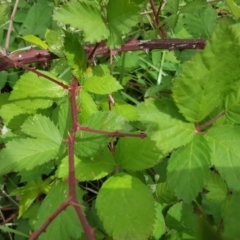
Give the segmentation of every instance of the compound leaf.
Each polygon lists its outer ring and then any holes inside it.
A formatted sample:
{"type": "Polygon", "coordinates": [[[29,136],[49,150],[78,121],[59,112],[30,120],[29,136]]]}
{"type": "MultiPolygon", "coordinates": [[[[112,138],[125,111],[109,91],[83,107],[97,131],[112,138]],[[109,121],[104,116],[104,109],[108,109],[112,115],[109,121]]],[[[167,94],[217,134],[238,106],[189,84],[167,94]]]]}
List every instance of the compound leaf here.
{"type": "Polygon", "coordinates": [[[103,223],[103,225],[109,235],[116,239],[122,240],[127,239],[147,239],[151,233],[155,219],[154,201],[150,189],[138,179],[126,174],[119,174],[108,179],[102,186],[96,200],[96,208],[99,216],[103,223]]]}

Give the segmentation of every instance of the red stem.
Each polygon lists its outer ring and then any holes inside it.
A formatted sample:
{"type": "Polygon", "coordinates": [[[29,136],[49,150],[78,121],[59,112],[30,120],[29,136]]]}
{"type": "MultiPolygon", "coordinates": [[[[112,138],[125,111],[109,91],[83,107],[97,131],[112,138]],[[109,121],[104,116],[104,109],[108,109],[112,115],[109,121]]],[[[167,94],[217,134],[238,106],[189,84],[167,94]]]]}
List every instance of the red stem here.
{"type": "Polygon", "coordinates": [[[148,136],[144,133],[129,133],[117,132],[119,131],[112,132],[101,130],[91,128],[86,126],[78,125],[78,130],[89,132],[105,135],[109,136],[110,137],[138,137],[143,139],[144,138],[148,136]]]}
{"type": "Polygon", "coordinates": [[[73,81],[70,90],[71,113],[72,115],[72,126],[71,133],[68,138],[67,142],[68,142],[69,167],[69,174],[68,178],[69,190],[69,197],[74,208],[78,216],[88,240],[94,240],[94,229],[90,227],[86,218],[78,201],[76,193],[76,180],[75,176],[74,157],[74,150],[75,136],[78,129],[78,116],[77,118],[78,109],[76,101],[76,93],[77,95],[79,89],[78,82],[76,78],[73,78],[73,81]]]}

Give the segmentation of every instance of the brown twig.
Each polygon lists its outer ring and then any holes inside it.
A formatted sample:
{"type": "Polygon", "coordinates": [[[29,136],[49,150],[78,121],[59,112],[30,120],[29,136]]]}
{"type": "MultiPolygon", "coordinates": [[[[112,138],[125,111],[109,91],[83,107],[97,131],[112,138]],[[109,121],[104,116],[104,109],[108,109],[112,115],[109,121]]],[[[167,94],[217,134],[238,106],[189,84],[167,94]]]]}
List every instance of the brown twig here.
{"type": "MultiPolygon", "coordinates": [[[[140,41],[142,40],[130,39],[132,40],[127,42],[120,48],[116,49],[112,49],[114,54],[122,52],[143,50],[164,49],[174,50],[195,49],[203,49],[207,41],[203,39],[178,39],[158,40],[140,41]]],[[[44,63],[58,57],[46,50],[38,50],[32,49],[29,51],[24,53],[18,54],[13,54],[8,56],[8,59],[11,59],[13,61],[7,61],[6,58],[0,57],[0,71],[10,68],[15,66],[14,62],[20,63],[24,65],[25,64],[40,62],[44,63]]],[[[104,42],[95,49],[94,56],[98,55],[109,54],[109,49],[104,42]]],[[[96,44],[89,44],[84,47],[85,51],[88,56],[92,52],[96,44]]]]}
{"type": "Polygon", "coordinates": [[[17,8],[19,1],[20,0],[16,0],[14,6],[9,22],[9,25],[6,38],[5,45],[5,49],[8,53],[9,47],[10,38],[13,27],[13,23],[14,17],[16,13],[17,8]]]}

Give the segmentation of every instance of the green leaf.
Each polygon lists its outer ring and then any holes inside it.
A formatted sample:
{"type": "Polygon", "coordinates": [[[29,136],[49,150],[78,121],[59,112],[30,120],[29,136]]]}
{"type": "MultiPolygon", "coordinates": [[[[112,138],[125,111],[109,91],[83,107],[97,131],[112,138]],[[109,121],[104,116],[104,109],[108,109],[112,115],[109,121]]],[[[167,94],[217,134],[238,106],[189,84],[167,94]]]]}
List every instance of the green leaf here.
{"type": "MultiPolygon", "coordinates": [[[[169,204],[170,202],[171,204],[176,202],[177,200],[177,199],[173,191],[169,187],[167,183],[168,182],[161,182],[156,185],[156,193],[158,201],[163,204],[165,203],[169,204]]],[[[160,178],[161,180],[161,176],[160,174],[160,178]]]]}
{"type": "Polygon", "coordinates": [[[120,84],[114,77],[109,74],[105,74],[101,76],[93,76],[89,78],[84,81],[83,88],[87,91],[97,94],[106,95],[104,94],[109,94],[113,92],[115,92],[123,88],[120,84]]]}
{"type": "Polygon", "coordinates": [[[208,176],[209,177],[205,179],[205,190],[206,188],[209,192],[207,193],[208,197],[212,199],[212,201],[219,202],[220,202],[224,201],[227,195],[228,190],[226,184],[223,180],[218,174],[211,171],[210,171],[208,176]]]}
{"type": "Polygon", "coordinates": [[[225,110],[227,118],[231,121],[235,123],[240,123],[240,91],[236,92],[233,92],[226,97],[224,105],[225,110]]]}
{"type": "Polygon", "coordinates": [[[202,120],[218,106],[222,100],[222,95],[226,94],[230,91],[234,84],[239,81],[238,75],[240,75],[240,70],[237,63],[240,61],[240,57],[238,53],[240,51],[239,38],[238,34],[240,27],[239,23],[232,26],[222,23],[215,31],[211,39],[203,51],[198,53],[192,57],[191,61],[184,64],[183,69],[179,77],[174,82],[172,90],[174,99],[181,112],[185,118],[192,122],[198,122],[202,120]],[[225,53],[223,57],[223,52],[225,53]]]}
{"type": "Polygon", "coordinates": [[[145,185],[138,179],[126,174],[119,174],[108,179],[102,186],[97,197],[96,202],[96,206],[97,212],[99,216],[103,223],[104,227],[109,235],[116,239],[122,240],[129,239],[147,239],[150,234],[151,234],[153,225],[155,221],[155,217],[154,202],[152,195],[149,188],[145,185]]]}
{"type": "Polygon", "coordinates": [[[180,239],[199,239],[197,238],[198,232],[198,221],[197,217],[194,213],[193,207],[190,205],[180,202],[181,203],[177,203],[170,208],[165,219],[167,225],[169,229],[173,229],[180,233],[181,233],[182,238],[180,239]]]}
{"type": "Polygon", "coordinates": [[[125,169],[133,170],[134,171],[138,171],[146,169],[152,167],[160,161],[163,156],[161,152],[157,147],[156,149],[156,143],[148,138],[142,139],[138,138],[126,137],[125,138],[121,138],[118,142],[115,150],[115,154],[116,160],[121,167],[125,169]]]}
{"type": "Polygon", "coordinates": [[[51,23],[53,7],[48,4],[50,3],[46,0],[42,0],[33,4],[32,6],[27,13],[27,16],[26,16],[21,28],[19,34],[23,35],[27,35],[29,34],[43,36],[46,30],[49,26],[51,23]]]}
{"type": "Polygon", "coordinates": [[[43,181],[40,179],[28,182],[26,186],[13,190],[10,194],[10,196],[17,196],[21,195],[21,198],[19,206],[19,213],[18,218],[20,218],[24,213],[31,205],[40,194],[43,193],[47,194],[50,189],[51,188],[50,183],[53,179],[51,178],[47,178],[47,179],[43,181]]]}
{"type": "Polygon", "coordinates": [[[202,189],[204,184],[204,180],[207,176],[210,165],[210,150],[208,146],[207,141],[200,135],[196,135],[191,142],[175,151],[171,156],[169,162],[168,166],[168,170],[167,181],[171,189],[173,189],[177,196],[187,202],[191,202],[197,195],[202,189]]]}
{"type": "Polygon", "coordinates": [[[0,161],[1,165],[0,174],[1,175],[14,171],[29,170],[38,165],[40,165],[54,158],[58,152],[59,146],[51,140],[41,139],[18,139],[10,141],[6,144],[6,148],[3,149],[0,154],[0,161]]]}
{"type": "Polygon", "coordinates": [[[239,206],[240,198],[240,192],[234,192],[230,197],[230,198],[223,214],[224,228],[224,233],[228,238],[229,239],[239,239],[240,237],[240,231],[239,224],[238,224],[240,220],[240,210],[239,206]]]}
{"type": "Polygon", "coordinates": [[[8,227],[6,226],[0,225],[0,230],[4,232],[17,234],[15,236],[19,235],[20,236],[24,237],[25,238],[29,238],[29,235],[25,234],[21,232],[11,228],[12,227],[8,227]]]}
{"type": "MultiPolygon", "coordinates": [[[[64,89],[60,86],[55,83],[48,80],[42,77],[38,77],[35,73],[29,72],[21,76],[21,77],[17,82],[9,98],[9,100],[22,108],[30,109],[37,109],[41,108],[42,109],[50,107],[55,99],[61,98],[67,94],[67,90],[64,89]]],[[[54,79],[58,81],[63,82],[62,80],[58,79],[50,73],[41,71],[41,72],[54,79]]]]}
{"type": "Polygon", "coordinates": [[[91,96],[88,92],[83,89],[81,89],[81,93],[79,95],[77,99],[77,103],[79,107],[80,110],[81,108],[81,113],[79,117],[80,118],[80,122],[86,122],[87,119],[93,114],[99,111],[96,104],[91,96]]]}
{"type": "MultiPolygon", "coordinates": [[[[93,156],[110,141],[110,137],[107,136],[102,134],[98,134],[93,132],[83,131],[80,130],[77,134],[75,145],[75,154],[80,157],[89,157],[93,156]]],[[[86,122],[81,123],[85,126],[86,129],[91,128],[102,131],[113,132],[121,129],[125,119],[113,112],[98,112],[90,116],[86,121],[86,122]]]]}
{"type": "Polygon", "coordinates": [[[203,0],[196,0],[189,2],[179,9],[179,12],[182,13],[187,13],[191,14],[197,11],[201,10],[207,6],[207,2],[203,0]]]}
{"type": "MultiPolygon", "coordinates": [[[[211,5],[206,5],[206,7],[201,9],[197,11],[196,10],[192,13],[186,14],[185,15],[183,19],[184,26],[191,35],[195,38],[201,37],[207,39],[209,39],[212,34],[213,31],[216,26],[217,18],[217,14],[215,10],[211,5]]],[[[186,6],[188,5],[187,3],[186,6]]]]}
{"type": "Polygon", "coordinates": [[[117,6],[116,8],[116,1],[114,0],[109,0],[107,7],[107,14],[108,26],[110,31],[110,35],[107,42],[108,47],[112,48],[119,47],[121,46],[123,42],[122,39],[122,35],[125,34],[129,33],[131,29],[131,27],[135,26],[138,22],[139,16],[139,7],[132,2],[128,0],[124,0],[118,1],[117,6]]]}
{"type": "Polygon", "coordinates": [[[113,106],[113,111],[114,111],[120,115],[122,116],[129,121],[134,121],[138,120],[138,117],[136,107],[132,105],[128,104],[115,104],[114,108],[113,106]]]}
{"type": "Polygon", "coordinates": [[[30,136],[48,141],[52,141],[54,144],[59,145],[60,145],[62,141],[62,137],[58,129],[57,128],[50,119],[44,116],[38,114],[30,117],[25,121],[21,128],[23,132],[30,136]]]}
{"type": "Polygon", "coordinates": [[[63,57],[64,56],[63,47],[63,40],[60,33],[57,32],[49,29],[48,28],[45,34],[45,38],[48,45],[49,51],[50,51],[59,57],[63,57]]]}
{"type": "Polygon", "coordinates": [[[84,49],[79,40],[76,34],[72,34],[67,32],[65,32],[65,42],[64,40],[65,54],[69,65],[72,70],[72,74],[76,76],[78,78],[76,79],[81,79],[82,75],[82,72],[86,70],[86,58],[84,49]],[[77,52],[76,54],[76,50],[77,48],[77,52]]]}
{"type": "Polygon", "coordinates": [[[138,106],[137,110],[139,115],[139,120],[146,124],[147,128],[147,133],[149,137],[153,140],[157,142],[157,147],[165,153],[169,152],[176,148],[177,148],[186,144],[192,140],[195,134],[195,129],[193,124],[186,122],[178,111],[176,107],[172,101],[167,99],[162,100],[148,100],[138,106]]]}
{"type": "Polygon", "coordinates": [[[240,16],[240,7],[233,1],[235,0],[226,0],[226,2],[232,13],[233,13],[234,17],[239,18],[240,16]]]}
{"type": "Polygon", "coordinates": [[[73,27],[78,28],[84,32],[86,41],[92,43],[99,42],[104,39],[108,38],[109,34],[109,31],[107,27],[102,18],[100,11],[92,5],[82,2],[72,1],[70,2],[54,12],[53,19],[60,22],[61,22],[65,24],[69,24],[73,27]]]}
{"type": "Polygon", "coordinates": [[[43,41],[39,38],[33,35],[26,35],[28,36],[23,36],[22,39],[23,39],[28,42],[29,42],[34,45],[38,46],[43,49],[48,49],[48,45],[43,41]]]}
{"type": "MultiPolygon", "coordinates": [[[[83,231],[77,215],[72,205],[70,205],[55,218],[48,227],[46,231],[41,234],[39,238],[41,240],[56,239],[60,240],[73,239],[79,239],[83,231]]],[[[39,229],[46,220],[47,222],[51,215],[63,202],[67,200],[68,196],[68,183],[60,181],[56,181],[47,195],[42,202],[42,203],[36,217],[36,221],[34,225],[35,230],[39,229]]],[[[81,204],[84,193],[78,186],[77,193],[78,199],[81,204]]]]}
{"type": "MultiPolygon", "coordinates": [[[[80,159],[76,157],[75,158],[75,176],[78,181],[88,181],[100,179],[106,176],[112,172],[114,170],[115,164],[113,157],[109,150],[105,148],[104,150],[100,151],[97,155],[92,158],[85,158],[81,157],[80,159]]],[[[57,173],[57,177],[65,179],[69,178],[68,177],[68,157],[65,157],[59,167],[57,173]]]]}
{"type": "Polygon", "coordinates": [[[211,149],[211,159],[212,163],[216,168],[219,172],[221,176],[226,182],[229,188],[235,190],[240,190],[240,170],[239,166],[240,152],[239,143],[240,145],[240,140],[239,136],[240,132],[240,126],[224,125],[222,126],[217,126],[210,129],[206,136],[205,136],[208,142],[211,149]]]}
{"type": "Polygon", "coordinates": [[[170,28],[174,28],[177,22],[178,18],[179,4],[179,0],[168,0],[166,3],[165,7],[164,5],[164,11],[166,15],[170,15],[169,14],[171,15],[169,16],[165,19],[164,18],[164,23],[170,28]]]}
{"type": "Polygon", "coordinates": [[[158,202],[155,202],[156,215],[155,222],[153,228],[154,226],[152,237],[153,235],[153,240],[159,240],[164,233],[166,232],[166,228],[163,214],[162,212],[163,208],[158,202]]]}

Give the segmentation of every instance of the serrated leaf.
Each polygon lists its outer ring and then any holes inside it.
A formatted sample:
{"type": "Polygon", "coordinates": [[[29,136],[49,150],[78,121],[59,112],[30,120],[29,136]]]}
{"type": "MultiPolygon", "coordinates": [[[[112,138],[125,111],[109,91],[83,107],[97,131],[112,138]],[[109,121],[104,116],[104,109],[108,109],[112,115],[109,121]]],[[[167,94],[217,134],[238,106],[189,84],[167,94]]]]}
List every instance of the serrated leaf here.
{"type": "Polygon", "coordinates": [[[138,116],[137,111],[135,106],[128,104],[115,104],[114,108],[113,106],[113,111],[114,111],[120,115],[122,116],[129,121],[134,121],[138,120],[138,116]]]}
{"type": "Polygon", "coordinates": [[[84,121],[84,122],[93,114],[99,111],[96,104],[91,96],[88,92],[83,89],[81,89],[81,93],[79,95],[77,99],[77,103],[79,107],[80,110],[81,108],[81,113],[79,117],[80,118],[80,122],[84,121]]]}
{"type": "Polygon", "coordinates": [[[58,129],[57,128],[50,119],[42,115],[38,114],[30,117],[25,121],[21,128],[23,132],[30,136],[48,141],[51,141],[57,145],[60,145],[62,141],[62,137],[58,129]]]}
{"type": "Polygon", "coordinates": [[[156,215],[154,227],[152,237],[153,235],[153,240],[159,240],[164,233],[166,232],[166,228],[164,218],[162,211],[163,209],[162,205],[157,202],[155,202],[156,215]]]}
{"type": "Polygon", "coordinates": [[[240,190],[240,161],[239,163],[240,155],[240,147],[239,149],[240,139],[239,137],[240,133],[240,126],[234,125],[236,126],[230,125],[220,125],[222,126],[217,126],[210,129],[206,136],[205,136],[209,144],[211,151],[211,159],[212,163],[216,168],[219,172],[221,176],[226,182],[229,188],[235,190],[240,190]]]}
{"type": "Polygon", "coordinates": [[[25,169],[28,170],[38,165],[40,165],[50,160],[55,157],[58,151],[59,147],[60,146],[52,141],[48,141],[45,139],[18,139],[10,141],[6,144],[6,148],[3,149],[0,154],[0,165],[1,163],[0,175],[8,173],[12,171],[20,171],[25,169]]]}
{"type": "Polygon", "coordinates": [[[203,0],[195,0],[190,2],[189,2],[179,9],[179,13],[187,13],[192,14],[194,12],[201,10],[207,6],[207,2],[203,0]]]}
{"type": "Polygon", "coordinates": [[[154,222],[155,213],[154,206],[154,201],[151,193],[149,188],[138,179],[126,174],[119,174],[108,179],[102,186],[97,197],[96,202],[96,206],[97,212],[99,216],[103,223],[104,227],[109,235],[116,239],[122,240],[129,239],[147,239],[151,233],[154,222]]]}
{"type": "Polygon", "coordinates": [[[81,79],[82,75],[82,72],[85,71],[86,67],[86,57],[84,49],[78,38],[79,37],[75,34],[73,34],[66,32],[65,33],[65,39],[64,44],[65,52],[66,58],[67,56],[68,63],[72,71],[72,74],[78,78],[76,79],[81,79]],[[76,52],[77,49],[77,54],[76,52]]]}
{"type": "Polygon", "coordinates": [[[229,120],[235,123],[240,123],[240,91],[236,92],[233,92],[226,97],[224,105],[226,115],[229,120]]]}
{"type": "MultiPolygon", "coordinates": [[[[75,176],[78,181],[88,181],[100,179],[106,176],[112,172],[114,170],[115,164],[114,160],[112,155],[108,149],[104,149],[104,150],[99,152],[97,155],[92,158],[83,158],[83,156],[80,160],[79,158],[75,157],[75,176]]],[[[65,157],[59,167],[57,172],[57,176],[60,178],[67,179],[68,177],[68,157],[65,157]]]]}
{"type": "Polygon", "coordinates": [[[209,196],[207,197],[212,199],[212,201],[219,202],[223,201],[226,198],[228,190],[226,184],[223,180],[218,174],[211,171],[210,170],[208,177],[205,181],[205,190],[206,188],[209,192],[206,194],[209,196]]]}
{"type": "Polygon", "coordinates": [[[192,122],[198,122],[202,120],[219,105],[222,100],[222,96],[228,93],[237,81],[238,83],[240,71],[237,64],[240,60],[240,56],[236,53],[240,50],[238,31],[239,33],[239,25],[228,26],[227,24],[222,23],[213,34],[211,39],[203,51],[198,53],[192,57],[191,61],[184,64],[183,69],[179,77],[174,82],[172,90],[174,99],[181,112],[185,118],[192,122]],[[223,58],[222,52],[226,52],[223,58]],[[228,42],[228,44],[224,43],[228,42]]]}
{"type": "Polygon", "coordinates": [[[187,202],[191,202],[197,195],[202,189],[204,184],[204,180],[207,176],[210,165],[210,150],[208,146],[207,142],[201,135],[196,135],[191,142],[184,146],[180,148],[175,152],[171,156],[169,161],[168,168],[167,181],[171,189],[173,189],[177,196],[187,202]]]}
{"type": "Polygon", "coordinates": [[[164,18],[164,23],[170,28],[174,28],[177,22],[178,18],[179,1],[180,0],[168,0],[166,3],[165,7],[164,5],[164,11],[166,15],[170,15],[169,14],[171,15],[169,16],[165,19],[164,18]]]}
{"type": "MultiPolygon", "coordinates": [[[[93,132],[82,131],[80,130],[77,135],[75,145],[75,154],[80,157],[89,157],[93,156],[110,141],[110,137],[107,136],[102,134],[98,134],[93,132]]],[[[88,126],[89,127],[97,130],[110,131],[110,132],[120,130],[125,120],[124,118],[113,112],[98,112],[90,116],[86,121],[82,123],[85,127],[87,131],[88,126]]]]}
{"type": "Polygon", "coordinates": [[[48,45],[49,51],[50,51],[59,57],[63,57],[64,56],[63,49],[63,40],[60,33],[57,32],[53,30],[47,29],[46,33],[45,34],[45,38],[48,45]]]}
{"type": "Polygon", "coordinates": [[[163,151],[164,154],[171,151],[175,148],[177,148],[186,144],[192,140],[195,134],[195,129],[193,124],[187,123],[179,113],[176,107],[172,101],[166,99],[164,100],[148,100],[138,106],[137,110],[139,115],[139,120],[146,124],[147,128],[147,133],[149,137],[157,143],[157,147],[163,151]]]}
{"type": "MultiPolygon", "coordinates": [[[[169,204],[175,202],[176,202],[177,199],[173,191],[169,187],[167,183],[168,182],[161,182],[157,184],[156,189],[156,194],[159,202],[164,204],[165,203],[169,204]]],[[[161,175],[160,178],[161,180],[161,175]]]]}
{"type": "Polygon", "coordinates": [[[118,142],[115,151],[115,156],[116,160],[121,167],[125,169],[133,170],[134,171],[138,171],[146,169],[152,167],[156,164],[161,160],[163,156],[162,152],[158,149],[156,147],[156,143],[148,138],[142,139],[138,138],[124,137],[126,138],[121,138],[118,142]]]}
{"type": "MultiPolygon", "coordinates": [[[[70,205],[55,218],[48,227],[46,231],[41,234],[39,238],[40,240],[59,239],[57,240],[75,239],[79,239],[83,231],[77,215],[72,205],[70,205]]],[[[68,186],[66,182],[56,181],[47,195],[42,202],[42,203],[36,217],[36,221],[34,225],[34,229],[37,230],[46,221],[47,221],[50,216],[63,202],[67,200],[68,194],[68,186]]],[[[84,194],[82,190],[78,186],[77,191],[78,200],[82,203],[82,198],[84,194]]]]}
{"type": "Polygon", "coordinates": [[[93,76],[85,80],[84,85],[83,83],[83,88],[87,91],[97,94],[106,95],[104,94],[109,94],[113,92],[115,92],[123,88],[120,84],[114,77],[109,74],[105,74],[101,76],[93,76]]]}
{"type": "Polygon", "coordinates": [[[85,36],[85,40],[91,43],[100,42],[101,40],[106,39],[109,35],[109,31],[107,27],[102,18],[100,11],[92,5],[81,2],[72,1],[55,11],[53,18],[55,20],[61,22],[65,24],[69,24],[73,27],[79,28],[79,29],[83,31],[85,36]]]}
{"type": "Polygon", "coordinates": [[[30,110],[22,108],[19,106],[13,103],[9,103],[4,105],[3,105],[0,110],[0,114],[4,121],[5,125],[8,125],[13,118],[20,115],[34,113],[34,110],[30,110]]]}
{"type": "Polygon", "coordinates": [[[40,48],[44,49],[48,49],[48,45],[43,41],[39,38],[33,35],[29,35],[21,37],[23,39],[28,42],[30,42],[30,43],[40,47],[40,48]]]}
{"type": "Polygon", "coordinates": [[[182,237],[181,239],[197,239],[199,238],[196,238],[198,234],[198,226],[197,217],[194,213],[193,207],[190,205],[180,202],[181,203],[177,203],[170,208],[165,219],[168,228],[173,229],[181,233],[182,237]],[[186,236],[187,234],[188,238],[184,238],[184,234],[186,236]]]}
{"type": "Polygon", "coordinates": [[[107,7],[107,17],[109,29],[110,31],[110,35],[107,42],[108,47],[112,48],[119,47],[123,44],[122,38],[122,34],[128,34],[132,27],[138,23],[139,15],[139,7],[132,2],[128,0],[124,0],[118,1],[117,6],[116,8],[116,1],[114,0],[109,0],[107,7]]]}
{"type": "MultiPolygon", "coordinates": [[[[9,100],[13,102],[22,108],[30,109],[37,109],[41,108],[42,109],[50,107],[55,99],[61,98],[67,94],[67,90],[64,89],[60,86],[42,77],[38,77],[35,73],[29,72],[23,75],[22,75],[15,85],[13,90],[10,95],[9,100]]],[[[58,79],[50,73],[41,71],[43,73],[49,76],[58,81],[64,82],[58,79]]]]}
{"type": "Polygon", "coordinates": [[[195,38],[200,37],[207,39],[211,36],[214,29],[216,25],[217,18],[217,14],[215,10],[216,9],[213,9],[211,5],[206,5],[206,7],[192,13],[186,14],[184,15],[183,22],[185,27],[190,34],[195,38]]]}

